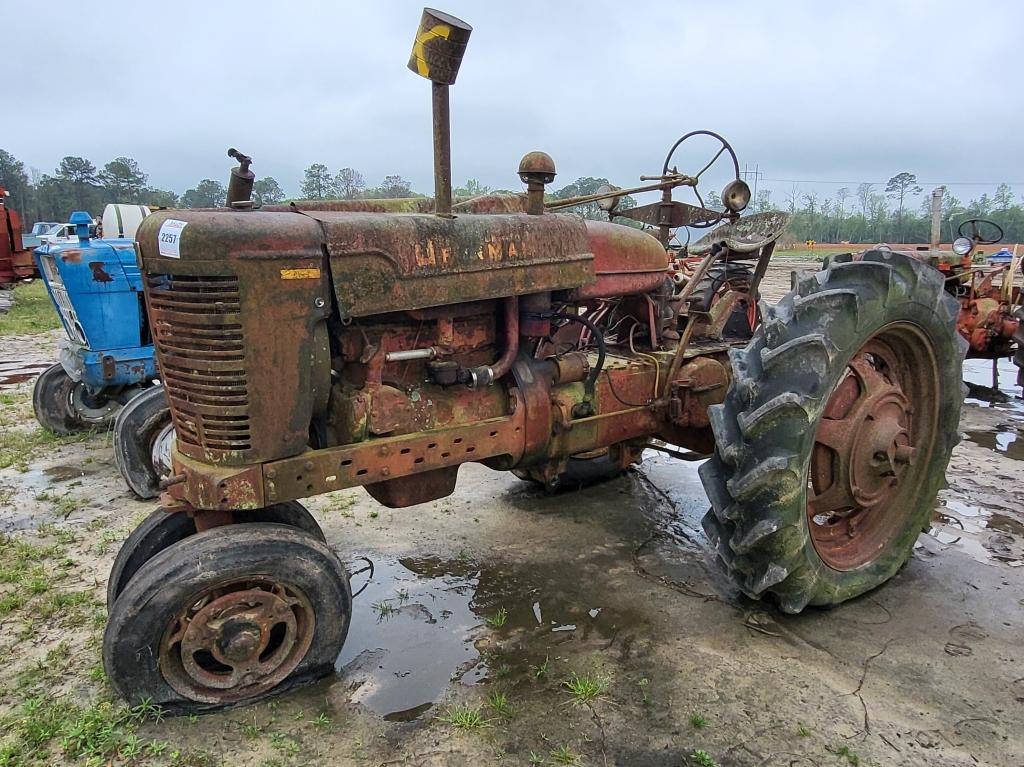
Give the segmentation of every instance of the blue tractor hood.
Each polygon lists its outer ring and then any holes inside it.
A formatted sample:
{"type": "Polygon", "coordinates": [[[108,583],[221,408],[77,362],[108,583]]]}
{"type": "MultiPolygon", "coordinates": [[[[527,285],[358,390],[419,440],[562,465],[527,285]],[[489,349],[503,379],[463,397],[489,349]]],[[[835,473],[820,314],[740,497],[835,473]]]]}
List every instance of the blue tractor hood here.
{"type": "Polygon", "coordinates": [[[91,239],[87,225],[78,226],[79,241],[50,243],[35,249],[34,254],[41,274],[67,333],[70,344],[60,360],[73,380],[81,380],[93,388],[114,385],[130,385],[155,377],[155,365],[145,311],[141,276],[132,239],[91,239]]]}

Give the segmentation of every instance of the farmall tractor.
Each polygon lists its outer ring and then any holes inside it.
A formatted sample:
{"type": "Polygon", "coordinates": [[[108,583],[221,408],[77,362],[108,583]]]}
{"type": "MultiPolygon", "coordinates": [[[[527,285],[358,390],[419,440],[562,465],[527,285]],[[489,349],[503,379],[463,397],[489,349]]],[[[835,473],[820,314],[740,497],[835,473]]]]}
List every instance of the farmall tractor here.
{"type": "Polygon", "coordinates": [[[843,602],[883,583],[901,567],[929,516],[958,432],[964,344],[954,329],[957,307],[937,271],[899,253],[875,252],[800,278],[778,306],[763,306],[752,339],[733,339],[723,330],[732,312],[693,310],[692,296],[714,264],[748,260],[756,283],[781,230],[775,218],[739,217],[749,195],[740,181],[726,187],[724,214],[675,202],[670,189],[697,185],[699,179],[667,167],[649,186],[664,195],[648,212],[663,240],[638,229],[545,210],[543,193],[556,171],[548,155],[531,152],[518,169],[527,194],[451,206],[448,99],[470,32],[468,24],[427,9],[417,36],[409,68],[433,82],[436,193],[433,213],[366,212],[302,205],[283,209],[155,212],[139,227],[138,245],[151,328],[176,435],[162,506],[128,537],[110,573],[103,657],[109,680],[124,697],[183,713],[250,703],[330,672],[347,635],[352,601],[348,575],[299,499],[359,485],[387,507],[408,507],[452,494],[461,465],[470,461],[553,485],[574,474],[620,471],[653,444],[683,458],[709,456],[699,471],[713,505],[703,524],[722,564],[750,597],[772,597],[786,613],[843,602]],[[674,226],[721,221],[694,275],[677,285],[664,242],[674,226]]]}

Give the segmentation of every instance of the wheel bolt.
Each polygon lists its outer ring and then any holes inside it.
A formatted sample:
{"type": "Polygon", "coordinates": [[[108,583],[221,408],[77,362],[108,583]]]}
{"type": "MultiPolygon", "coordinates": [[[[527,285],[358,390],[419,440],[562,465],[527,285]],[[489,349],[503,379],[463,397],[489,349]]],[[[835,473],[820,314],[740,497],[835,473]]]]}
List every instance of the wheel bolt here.
{"type": "Polygon", "coordinates": [[[916,454],[916,449],[908,445],[897,445],[894,458],[897,463],[904,464],[912,464],[916,454]]]}

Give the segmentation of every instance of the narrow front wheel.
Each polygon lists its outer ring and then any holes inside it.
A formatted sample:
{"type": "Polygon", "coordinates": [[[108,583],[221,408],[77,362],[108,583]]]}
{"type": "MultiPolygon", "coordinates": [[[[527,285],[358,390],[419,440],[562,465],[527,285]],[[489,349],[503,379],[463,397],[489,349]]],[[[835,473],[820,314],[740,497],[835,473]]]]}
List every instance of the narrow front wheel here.
{"type": "Polygon", "coordinates": [[[170,471],[170,456],[174,433],[170,410],[163,386],[153,386],[134,397],[121,410],[115,419],[113,435],[114,462],[129,488],[140,498],[148,499],[158,496],[160,482],[170,471]]]}
{"type": "Polygon", "coordinates": [[[185,538],[149,560],[132,579],[111,607],[103,643],[103,666],[114,689],[133,705],[147,700],[171,713],[194,713],[250,704],[330,673],[346,639],[351,615],[352,598],[347,574],[338,558],[324,543],[304,531],[276,524],[249,524],[216,528],[185,538]]]}

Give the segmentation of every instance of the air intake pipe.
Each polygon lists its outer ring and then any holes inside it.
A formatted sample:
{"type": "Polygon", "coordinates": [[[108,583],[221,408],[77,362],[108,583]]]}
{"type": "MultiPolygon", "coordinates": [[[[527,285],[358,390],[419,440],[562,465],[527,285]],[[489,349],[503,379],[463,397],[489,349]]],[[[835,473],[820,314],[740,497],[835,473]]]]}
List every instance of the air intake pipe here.
{"type": "Polygon", "coordinates": [[[410,70],[432,82],[433,135],[435,176],[435,212],[439,217],[452,218],[452,202],[449,95],[449,86],[455,82],[472,27],[456,17],[425,7],[408,64],[410,70]]]}

